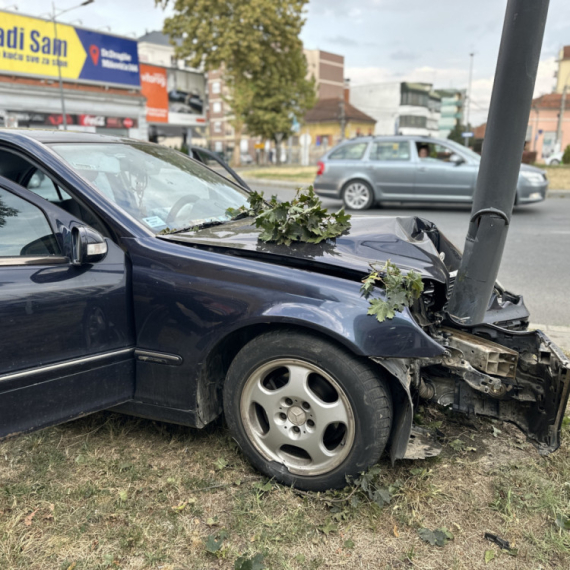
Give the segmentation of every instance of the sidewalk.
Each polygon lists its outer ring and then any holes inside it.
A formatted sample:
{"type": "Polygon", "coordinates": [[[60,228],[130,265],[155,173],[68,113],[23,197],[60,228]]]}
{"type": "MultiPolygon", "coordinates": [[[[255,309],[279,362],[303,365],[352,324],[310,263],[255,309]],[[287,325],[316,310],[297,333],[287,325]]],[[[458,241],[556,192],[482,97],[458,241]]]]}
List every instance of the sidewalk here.
{"type": "Polygon", "coordinates": [[[546,325],[531,323],[528,329],[538,329],[542,331],[556,344],[570,356],[570,327],[551,325],[546,325]]]}

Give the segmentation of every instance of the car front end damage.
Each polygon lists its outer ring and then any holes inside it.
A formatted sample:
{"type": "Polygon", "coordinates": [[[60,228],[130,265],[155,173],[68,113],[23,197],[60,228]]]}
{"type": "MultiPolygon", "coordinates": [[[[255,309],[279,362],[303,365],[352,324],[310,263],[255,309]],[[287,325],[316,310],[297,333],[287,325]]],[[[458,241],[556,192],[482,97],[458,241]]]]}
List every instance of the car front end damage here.
{"type": "Polygon", "coordinates": [[[420,459],[438,454],[442,450],[434,433],[413,424],[414,411],[421,402],[430,402],[464,414],[485,416],[515,424],[543,456],[558,449],[560,445],[560,432],[570,392],[570,362],[561,349],[540,330],[528,330],[528,313],[521,296],[510,293],[496,284],[482,324],[472,325],[460,323],[448,312],[448,304],[462,255],[431,222],[417,218],[417,230],[428,235],[444,260],[450,276],[444,299],[437,284],[424,279],[424,294],[410,309],[418,325],[444,349],[441,355],[428,358],[394,359],[371,358],[398,379],[403,391],[397,403],[391,446],[392,461],[399,459],[420,459]]]}

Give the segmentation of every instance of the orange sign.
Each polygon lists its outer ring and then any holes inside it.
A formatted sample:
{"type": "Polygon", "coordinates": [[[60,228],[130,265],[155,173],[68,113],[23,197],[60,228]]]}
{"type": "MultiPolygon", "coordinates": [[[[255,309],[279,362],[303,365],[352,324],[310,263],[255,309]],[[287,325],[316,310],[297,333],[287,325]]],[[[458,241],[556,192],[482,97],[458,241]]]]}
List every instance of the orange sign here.
{"type": "Polygon", "coordinates": [[[146,113],[146,118],[148,122],[168,123],[168,107],[169,103],[168,98],[166,69],[140,63],[140,74],[142,93],[147,98],[146,113]]]}

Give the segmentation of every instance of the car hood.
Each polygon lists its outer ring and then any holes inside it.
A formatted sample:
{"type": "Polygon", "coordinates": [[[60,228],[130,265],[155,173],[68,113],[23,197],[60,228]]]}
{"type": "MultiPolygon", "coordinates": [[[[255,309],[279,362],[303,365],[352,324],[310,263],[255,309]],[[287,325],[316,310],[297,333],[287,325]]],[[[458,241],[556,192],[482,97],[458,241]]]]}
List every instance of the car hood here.
{"type": "Polygon", "coordinates": [[[197,247],[213,248],[223,253],[258,258],[285,265],[290,261],[301,261],[305,264],[327,266],[364,274],[369,274],[370,262],[383,264],[389,259],[403,270],[413,270],[422,274],[422,278],[430,278],[438,282],[447,283],[448,273],[430,236],[439,234],[436,227],[430,222],[417,217],[396,217],[360,216],[351,218],[351,228],[335,239],[318,244],[293,243],[289,246],[262,242],[258,239],[260,230],[255,227],[251,218],[233,221],[196,231],[157,236],[164,239],[197,247]]]}
{"type": "Polygon", "coordinates": [[[539,168],[523,163],[521,165],[520,171],[523,172],[523,171],[530,172],[535,172],[541,174],[545,174],[545,171],[539,168]]]}

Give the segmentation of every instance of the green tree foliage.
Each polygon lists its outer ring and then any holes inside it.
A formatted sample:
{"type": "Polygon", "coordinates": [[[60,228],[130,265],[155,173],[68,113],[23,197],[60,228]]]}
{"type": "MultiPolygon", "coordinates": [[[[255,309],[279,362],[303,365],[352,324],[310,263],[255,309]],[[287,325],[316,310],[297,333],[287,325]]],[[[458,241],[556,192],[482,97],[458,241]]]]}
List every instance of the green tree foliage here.
{"type": "Polygon", "coordinates": [[[414,301],[420,297],[424,287],[420,274],[411,270],[404,276],[398,267],[388,259],[385,264],[380,268],[375,265],[371,266],[372,271],[363,281],[361,293],[369,302],[368,314],[376,317],[379,322],[394,318],[396,312],[400,312],[406,307],[412,305],[414,301]],[[385,298],[371,298],[377,282],[385,288],[385,298]]]}
{"type": "Polygon", "coordinates": [[[277,144],[290,134],[293,117],[300,121],[315,100],[314,82],[306,80],[307,66],[299,34],[304,24],[303,9],[309,0],[184,0],[155,0],[160,6],[173,5],[174,15],[165,21],[163,30],[176,44],[176,55],[195,67],[203,66],[206,71],[221,69],[230,92],[227,98],[234,113],[233,124],[238,142],[242,126],[246,126],[251,134],[275,140],[277,144]]]}
{"type": "Polygon", "coordinates": [[[7,217],[15,216],[19,213],[16,209],[7,207],[0,197],[0,228],[4,226],[6,222],[7,217]]]}
{"type": "Polygon", "coordinates": [[[322,207],[322,201],[315,195],[312,185],[305,192],[299,190],[292,201],[279,202],[274,195],[269,202],[264,202],[263,193],[252,192],[248,199],[249,207],[243,206],[238,209],[228,209],[225,213],[235,219],[250,216],[255,218],[256,227],[262,230],[259,236],[260,241],[289,245],[293,242],[301,242],[317,244],[339,236],[351,226],[350,222],[351,216],[345,213],[343,209],[336,213],[329,214],[327,209],[322,207]]]}
{"type": "Polygon", "coordinates": [[[565,164],[570,164],[570,145],[568,145],[565,150],[562,159],[562,163],[565,164]]]}
{"type": "Polygon", "coordinates": [[[467,128],[465,126],[460,124],[458,121],[448,136],[448,139],[463,145],[465,144],[465,139],[462,135],[462,133],[467,131],[471,131],[472,128],[470,124],[467,128]]]}

